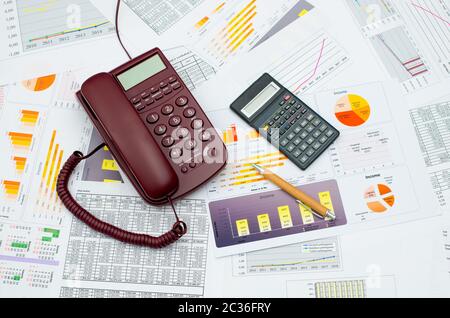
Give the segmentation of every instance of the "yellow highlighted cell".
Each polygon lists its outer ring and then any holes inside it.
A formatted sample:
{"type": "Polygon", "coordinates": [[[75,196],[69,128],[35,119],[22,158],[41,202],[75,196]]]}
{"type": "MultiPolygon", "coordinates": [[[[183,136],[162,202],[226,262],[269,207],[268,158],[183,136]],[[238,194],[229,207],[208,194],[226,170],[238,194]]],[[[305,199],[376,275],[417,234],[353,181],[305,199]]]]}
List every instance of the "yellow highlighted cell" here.
{"type": "Polygon", "coordinates": [[[320,202],[325,207],[332,212],[334,212],[334,208],[332,202],[331,195],[329,191],[324,191],[326,192],[321,192],[318,194],[320,202]]]}

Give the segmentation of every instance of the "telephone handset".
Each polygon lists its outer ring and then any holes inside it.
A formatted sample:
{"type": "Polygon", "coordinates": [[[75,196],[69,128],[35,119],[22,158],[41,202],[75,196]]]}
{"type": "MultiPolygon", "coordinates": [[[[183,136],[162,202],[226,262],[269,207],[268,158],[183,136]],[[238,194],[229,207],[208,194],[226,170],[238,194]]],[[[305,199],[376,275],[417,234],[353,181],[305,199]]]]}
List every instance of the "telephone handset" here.
{"type": "MultiPolygon", "coordinates": [[[[226,148],[213,126],[187,87],[161,51],[156,48],[107,73],[99,73],[85,81],[76,95],[101,135],[116,161],[143,199],[150,204],[159,205],[169,203],[173,206],[172,201],[185,195],[209,180],[225,166],[227,158],[226,148]]],[[[153,247],[161,247],[169,245],[186,233],[186,225],[178,219],[170,231],[158,238],[147,235],[131,233],[100,221],[76,203],[67,188],[69,177],[77,165],[100,149],[102,145],[86,156],[77,151],[68,159],[58,178],[57,191],[64,205],[77,217],[96,230],[125,242],[153,247]]]]}

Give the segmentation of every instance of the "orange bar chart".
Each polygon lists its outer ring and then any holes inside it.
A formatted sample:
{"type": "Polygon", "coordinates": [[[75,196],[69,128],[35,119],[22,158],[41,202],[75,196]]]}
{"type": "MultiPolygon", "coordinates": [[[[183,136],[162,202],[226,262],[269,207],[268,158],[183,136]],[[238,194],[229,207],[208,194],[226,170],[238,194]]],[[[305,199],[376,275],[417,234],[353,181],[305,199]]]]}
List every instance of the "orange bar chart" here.
{"type": "Polygon", "coordinates": [[[233,143],[238,142],[238,138],[236,125],[234,124],[232,124],[228,129],[227,128],[223,134],[223,140],[225,144],[229,144],[233,143]]]}
{"type": "Polygon", "coordinates": [[[33,135],[28,133],[10,132],[9,131],[8,135],[13,146],[13,147],[21,149],[29,149],[32,143],[33,135]]]}
{"type": "Polygon", "coordinates": [[[14,199],[15,199],[18,197],[20,189],[20,182],[17,181],[3,180],[2,179],[1,183],[3,190],[3,191],[7,198],[14,199]]]}
{"type": "Polygon", "coordinates": [[[20,174],[21,174],[24,172],[26,163],[28,158],[24,157],[15,156],[12,158],[15,163],[16,172],[20,174]]]}
{"type": "Polygon", "coordinates": [[[37,122],[39,117],[39,113],[38,111],[22,110],[21,109],[21,113],[20,122],[26,126],[35,126],[37,122]]]}

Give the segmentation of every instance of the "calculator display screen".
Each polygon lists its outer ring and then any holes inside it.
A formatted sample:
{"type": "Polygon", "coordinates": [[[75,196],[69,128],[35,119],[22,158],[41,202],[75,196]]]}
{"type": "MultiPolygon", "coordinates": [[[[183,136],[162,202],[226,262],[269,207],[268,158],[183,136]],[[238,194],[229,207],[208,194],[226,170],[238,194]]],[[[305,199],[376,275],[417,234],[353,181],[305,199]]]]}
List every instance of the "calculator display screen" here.
{"type": "Polygon", "coordinates": [[[156,54],[150,58],[142,62],[128,70],[118,75],[118,79],[126,91],[133,87],[149,78],[158,73],[166,69],[166,67],[160,56],[156,54]]]}
{"type": "Polygon", "coordinates": [[[272,82],[265,88],[251,101],[242,109],[242,113],[249,118],[250,118],[255,114],[280,90],[279,86],[272,82]]]}

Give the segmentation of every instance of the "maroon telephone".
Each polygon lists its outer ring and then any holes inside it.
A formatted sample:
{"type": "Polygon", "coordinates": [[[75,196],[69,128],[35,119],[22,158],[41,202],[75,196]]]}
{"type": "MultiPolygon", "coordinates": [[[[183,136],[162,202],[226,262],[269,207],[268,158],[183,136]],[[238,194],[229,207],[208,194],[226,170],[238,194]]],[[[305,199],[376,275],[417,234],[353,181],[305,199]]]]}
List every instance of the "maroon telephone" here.
{"type": "Polygon", "coordinates": [[[170,231],[158,237],[142,234],[131,233],[99,220],[79,205],[68,191],[68,181],[71,174],[78,164],[104,146],[103,143],[87,156],[76,151],[65,164],[58,177],[57,192],[63,203],[75,216],[94,229],[124,242],[157,248],[166,246],[174,242],[187,232],[186,224],[178,218],[172,201],[185,195],[206,182],[224,167],[227,159],[226,148],[213,126],[185,84],[160,50],[156,48],[132,60],[108,73],[99,73],[86,80],[77,94],[79,100],[103,138],[105,143],[121,168],[143,199],[153,205],[171,204],[177,220],[170,231]]]}

